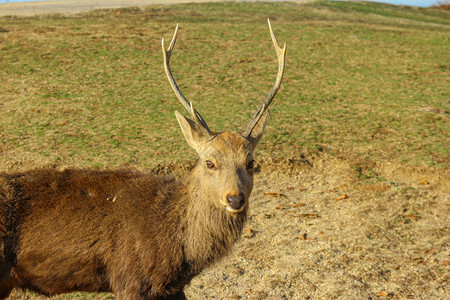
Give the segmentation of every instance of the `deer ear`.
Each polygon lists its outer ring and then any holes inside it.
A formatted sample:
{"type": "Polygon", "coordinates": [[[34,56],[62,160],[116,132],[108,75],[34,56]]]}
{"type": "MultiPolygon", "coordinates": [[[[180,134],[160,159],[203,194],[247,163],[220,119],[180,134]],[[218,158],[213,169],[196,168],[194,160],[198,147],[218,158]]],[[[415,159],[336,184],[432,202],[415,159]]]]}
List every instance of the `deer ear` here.
{"type": "Polygon", "coordinates": [[[188,144],[195,150],[199,153],[203,147],[206,141],[205,135],[201,129],[199,125],[198,125],[192,120],[186,117],[178,111],[175,111],[176,118],[181,128],[183,134],[188,144]]]}
{"type": "Polygon", "coordinates": [[[248,144],[252,151],[255,149],[263,134],[267,121],[269,117],[269,113],[267,110],[267,113],[261,117],[261,118],[255,126],[247,138],[248,144]]]}

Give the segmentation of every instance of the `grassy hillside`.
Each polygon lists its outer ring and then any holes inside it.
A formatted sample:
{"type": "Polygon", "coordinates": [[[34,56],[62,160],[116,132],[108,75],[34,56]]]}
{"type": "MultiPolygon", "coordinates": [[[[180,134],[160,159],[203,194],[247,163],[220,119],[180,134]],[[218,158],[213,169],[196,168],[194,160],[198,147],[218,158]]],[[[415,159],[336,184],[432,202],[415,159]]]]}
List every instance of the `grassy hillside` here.
{"type": "Polygon", "coordinates": [[[271,107],[271,119],[259,152],[264,157],[296,157],[304,153],[325,151],[335,155],[406,164],[447,166],[449,159],[449,136],[450,12],[441,10],[391,6],[382,4],[320,1],[312,3],[224,3],[179,5],[99,11],[71,16],[53,15],[30,18],[0,17],[0,150],[2,169],[14,169],[28,166],[51,165],[117,166],[132,165],[146,167],[195,157],[184,141],[173,113],[175,109],[182,110],[165,77],[162,64],[161,37],[170,39],[176,24],[180,24],[179,38],[171,63],[174,74],[187,98],[193,102],[214,130],[242,130],[251,115],[271,88],[276,76],[277,65],[265,18],[270,17],[279,41],[288,45],[286,74],[282,87],[271,107]]]}

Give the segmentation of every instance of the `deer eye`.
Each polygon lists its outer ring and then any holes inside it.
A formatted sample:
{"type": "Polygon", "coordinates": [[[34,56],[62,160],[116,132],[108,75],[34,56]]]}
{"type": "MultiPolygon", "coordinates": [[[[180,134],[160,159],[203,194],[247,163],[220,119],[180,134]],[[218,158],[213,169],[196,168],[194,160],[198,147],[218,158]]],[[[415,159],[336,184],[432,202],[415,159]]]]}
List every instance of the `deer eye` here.
{"type": "Polygon", "coordinates": [[[212,170],[216,170],[216,168],[213,162],[212,162],[208,160],[207,159],[206,164],[207,168],[212,170]]]}
{"type": "Polygon", "coordinates": [[[255,162],[256,161],[252,160],[248,162],[247,166],[247,170],[250,170],[254,168],[255,162]]]}

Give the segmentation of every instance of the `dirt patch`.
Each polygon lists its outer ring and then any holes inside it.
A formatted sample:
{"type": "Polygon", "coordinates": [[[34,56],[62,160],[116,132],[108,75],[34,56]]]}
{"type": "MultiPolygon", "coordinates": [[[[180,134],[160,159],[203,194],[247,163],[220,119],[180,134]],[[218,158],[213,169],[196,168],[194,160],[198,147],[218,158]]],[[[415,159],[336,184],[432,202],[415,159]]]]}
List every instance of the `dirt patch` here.
{"type": "MultiPolygon", "coordinates": [[[[0,16],[29,16],[55,14],[64,14],[68,15],[102,9],[115,9],[127,7],[139,7],[153,5],[160,5],[186,3],[222,2],[226,2],[223,0],[126,0],[128,1],[120,0],[97,1],[87,0],[78,0],[74,1],[62,0],[54,0],[50,1],[23,2],[15,3],[6,3],[0,4],[0,16]]],[[[245,0],[241,0],[240,2],[246,2],[245,0]]],[[[249,2],[254,2],[250,0],[249,2]]]]}
{"type": "MultiPolygon", "coordinates": [[[[60,0],[54,0],[52,1],[24,2],[0,4],[1,9],[0,12],[0,16],[31,16],[45,14],[53,14],[58,13],[67,14],[71,14],[84,12],[101,9],[111,9],[136,6],[135,7],[148,5],[163,4],[170,4],[187,2],[189,1],[178,0],[167,0],[163,1],[153,0],[135,0],[127,1],[117,0],[101,1],[79,0],[74,1],[60,0]]],[[[188,2],[206,2],[201,0],[190,1],[188,2]]]]}
{"type": "MultiPolygon", "coordinates": [[[[187,290],[189,296],[194,299],[212,298],[225,299],[354,299],[387,297],[397,299],[442,299],[448,296],[449,290],[446,283],[449,279],[448,216],[449,199],[440,185],[428,184],[409,176],[402,176],[408,169],[400,168],[400,176],[388,177],[396,174],[393,168],[387,168],[386,177],[376,181],[361,177],[351,163],[334,159],[325,160],[316,158],[313,167],[294,169],[290,175],[278,170],[277,164],[267,166],[266,171],[257,176],[251,207],[249,222],[243,237],[236,247],[233,254],[195,279],[187,290]]],[[[436,174],[430,182],[445,174],[436,174]]]]}

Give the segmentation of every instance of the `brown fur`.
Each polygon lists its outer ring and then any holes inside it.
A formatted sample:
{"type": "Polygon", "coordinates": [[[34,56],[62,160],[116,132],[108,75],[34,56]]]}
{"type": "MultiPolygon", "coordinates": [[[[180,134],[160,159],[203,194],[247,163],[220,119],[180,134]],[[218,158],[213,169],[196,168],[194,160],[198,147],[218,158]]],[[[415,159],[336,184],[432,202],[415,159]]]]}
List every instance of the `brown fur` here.
{"type": "Polygon", "coordinates": [[[54,170],[48,169],[12,174],[0,174],[0,299],[6,298],[15,286],[47,295],[78,291],[115,293],[117,299],[184,299],[183,287],[198,273],[228,252],[241,233],[247,213],[249,198],[253,184],[253,170],[245,169],[255,146],[255,141],[250,141],[233,132],[218,134],[212,141],[207,141],[199,134],[195,139],[202,149],[196,149],[200,157],[198,164],[187,178],[181,179],[151,175],[132,171],[54,170]],[[226,195],[245,194],[246,203],[240,211],[228,211],[226,205],[226,195]],[[212,160],[217,168],[213,170],[206,167],[205,160],[212,160]]]}

